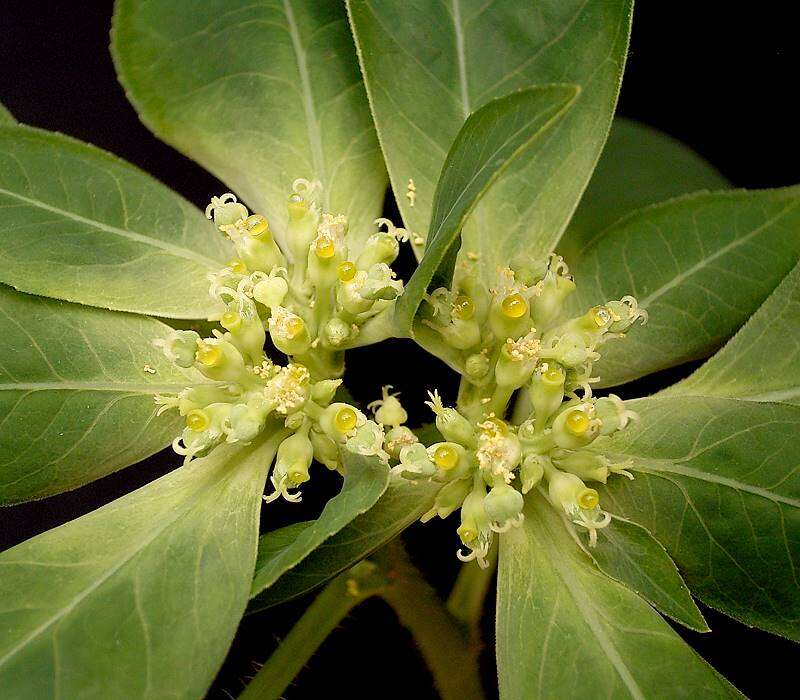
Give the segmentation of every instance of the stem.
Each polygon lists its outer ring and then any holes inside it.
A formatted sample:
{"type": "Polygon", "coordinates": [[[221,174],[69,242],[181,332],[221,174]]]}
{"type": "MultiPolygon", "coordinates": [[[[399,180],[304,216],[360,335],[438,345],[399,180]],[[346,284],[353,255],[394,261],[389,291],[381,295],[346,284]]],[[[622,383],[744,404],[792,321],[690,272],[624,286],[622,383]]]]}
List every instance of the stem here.
{"type": "Polygon", "coordinates": [[[443,700],[482,700],[484,696],[477,661],[477,647],[467,639],[455,618],[449,614],[436,593],[411,562],[402,546],[396,541],[387,545],[386,550],[395,577],[391,586],[382,589],[379,594],[395,611],[402,625],[410,631],[418,645],[420,651],[432,673],[435,685],[443,700]]]}
{"type": "Polygon", "coordinates": [[[292,681],[299,673],[313,654],[347,614],[358,604],[378,592],[388,581],[374,564],[364,561],[332,580],[315,599],[300,619],[241,694],[238,700],[278,700],[292,681]]]}
{"type": "Polygon", "coordinates": [[[447,609],[454,618],[464,625],[472,639],[479,639],[479,625],[486,597],[496,570],[498,549],[497,541],[494,540],[487,559],[489,566],[483,570],[474,562],[463,564],[446,604],[447,609]]]}

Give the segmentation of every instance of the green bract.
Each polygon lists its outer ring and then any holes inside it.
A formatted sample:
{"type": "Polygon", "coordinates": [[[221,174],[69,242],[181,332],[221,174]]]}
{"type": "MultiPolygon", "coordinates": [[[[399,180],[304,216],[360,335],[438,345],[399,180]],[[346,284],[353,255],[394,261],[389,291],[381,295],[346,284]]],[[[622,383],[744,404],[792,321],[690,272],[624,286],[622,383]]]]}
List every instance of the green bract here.
{"type": "Polygon", "coordinates": [[[695,654],[658,614],[702,633],[709,629],[693,597],[749,625],[800,641],[800,558],[800,187],[750,192],[732,189],[714,169],[666,135],[613,117],[628,44],[630,0],[474,0],[225,1],[117,0],[111,49],[122,83],[145,125],[226,182],[233,192],[215,194],[203,212],[129,164],[71,138],[20,125],[0,106],[0,505],[63,493],[141,460],[171,443],[184,464],[143,488],[0,554],[0,689],[10,697],[204,697],[243,617],[326,586],[242,695],[277,698],[343,616],[366,597],[381,596],[411,632],[445,700],[484,697],[478,658],[481,612],[497,570],[496,651],[500,698],[737,697],[738,692],[695,654]],[[461,376],[457,397],[427,386],[432,423],[409,426],[408,404],[389,386],[374,386],[372,403],[360,407],[342,385],[347,349],[409,337],[461,376]],[[452,522],[452,551],[465,563],[447,601],[443,602],[395,539],[406,527],[439,516],[452,522]],[[270,517],[278,499],[296,503],[321,464],[344,478],[315,519],[259,533],[259,508],[270,517]],[[714,354],[698,370],[652,397],[598,390],[714,354]],[[392,269],[406,245],[419,262],[405,281],[392,269]],[[379,216],[389,179],[403,221],[379,216]]]}

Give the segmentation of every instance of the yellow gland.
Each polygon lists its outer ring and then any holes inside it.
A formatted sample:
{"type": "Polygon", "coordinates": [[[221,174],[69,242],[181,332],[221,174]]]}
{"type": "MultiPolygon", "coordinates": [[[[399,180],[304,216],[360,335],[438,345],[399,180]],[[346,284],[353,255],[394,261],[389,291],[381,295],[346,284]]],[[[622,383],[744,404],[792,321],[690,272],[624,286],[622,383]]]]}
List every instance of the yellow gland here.
{"type": "Polygon", "coordinates": [[[247,268],[243,261],[235,259],[228,262],[227,266],[231,269],[233,273],[243,275],[247,274],[247,268]]]}
{"type": "Polygon", "coordinates": [[[220,324],[225,328],[230,331],[237,329],[241,324],[241,317],[238,313],[229,311],[222,314],[220,320],[220,324]]]}
{"type": "Polygon", "coordinates": [[[207,429],[210,424],[210,420],[207,414],[202,409],[193,409],[186,414],[186,424],[188,428],[194,431],[201,432],[207,429]]]}
{"type": "Polygon", "coordinates": [[[468,526],[462,525],[456,530],[463,542],[468,543],[474,541],[477,537],[477,533],[472,529],[468,526]]]}
{"type": "Polygon", "coordinates": [[[488,418],[482,425],[487,432],[490,431],[501,437],[508,437],[508,427],[504,421],[493,416],[488,418]]]}
{"type": "Polygon", "coordinates": [[[527,311],[527,303],[520,293],[514,293],[504,298],[501,304],[501,311],[504,316],[515,319],[522,317],[527,311]]]}
{"type": "Polygon", "coordinates": [[[457,465],[459,457],[457,450],[449,445],[440,445],[434,452],[433,460],[438,467],[444,470],[449,470],[453,468],[457,465]]]}
{"type": "Polygon", "coordinates": [[[463,295],[458,295],[455,300],[452,313],[455,318],[466,321],[471,319],[475,312],[475,303],[470,297],[463,295]]]}
{"type": "Polygon", "coordinates": [[[592,309],[591,312],[592,317],[595,323],[598,327],[602,327],[611,322],[612,318],[609,310],[604,306],[597,306],[592,309]]]}
{"type": "Polygon", "coordinates": [[[354,429],[356,426],[358,418],[354,409],[348,406],[340,408],[336,414],[334,420],[335,427],[342,433],[346,433],[354,429]]]}
{"type": "Polygon", "coordinates": [[[542,375],[543,380],[547,383],[557,385],[563,383],[565,378],[564,373],[562,369],[558,367],[551,367],[545,371],[542,375]]]}
{"type": "Polygon", "coordinates": [[[255,214],[257,215],[252,215],[246,219],[245,223],[249,234],[253,236],[258,236],[269,230],[269,226],[267,220],[261,215],[255,214]]]}
{"type": "Polygon", "coordinates": [[[335,244],[330,238],[324,237],[319,237],[315,243],[315,253],[319,259],[328,259],[334,256],[335,252],[335,244]]]}
{"type": "Polygon", "coordinates": [[[203,343],[199,343],[195,356],[196,361],[205,366],[211,367],[217,365],[222,359],[222,352],[219,347],[203,343]]]}
{"type": "Polygon", "coordinates": [[[304,470],[298,469],[291,469],[287,475],[288,481],[292,484],[296,486],[301,484],[309,480],[309,476],[304,470]]]}
{"type": "Polygon", "coordinates": [[[299,317],[295,316],[288,319],[285,324],[285,328],[288,338],[292,339],[302,333],[305,327],[305,322],[299,317]]]}
{"type": "Polygon", "coordinates": [[[599,494],[595,489],[589,488],[584,488],[579,494],[577,500],[579,506],[585,510],[591,510],[598,506],[599,502],[599,494]]]}
{"type": "Polygon", "coordinates": [[[345,282],[352,281],[356,275],[357,271],[355,264],[349,261],[344,261],[337,268],[337,275],[340,281],[345,282]]]}
{"type": "Polygon", "coordinates": [[[577,409],[572,411],[567,415],[565,423],[567,429],[576,436],[585,433],[589,426],[590,421],[585,412],[579,409],[577,409]]]}

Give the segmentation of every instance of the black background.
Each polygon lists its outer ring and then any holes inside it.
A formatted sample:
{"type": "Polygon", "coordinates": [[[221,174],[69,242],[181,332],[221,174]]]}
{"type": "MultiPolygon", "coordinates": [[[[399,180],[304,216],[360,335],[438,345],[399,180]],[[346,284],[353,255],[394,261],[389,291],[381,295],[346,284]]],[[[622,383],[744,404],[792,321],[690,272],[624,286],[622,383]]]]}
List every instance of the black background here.
{"type": "MultiPolygon", "coordinates": [[[[626,75],[620,100],[620,113],[663,130],[694,148],[739,187],[757,188],[790,185],[800,181],[800,111],[797,100],[798,46],[789,2],[763,2],[757,5],[693,1],[649,2],[637,7],[626,75]]],[[[117,82],[107,48],[112,3],[1,1],[0,6],[0,99],[21,122],[69,134],[112,151],[153,174],[199,206],[227,189],[202,169],[157,140],[140,123],[117,82]]],[[[314,698],[323,693],[347,694],[352,698],[436,697],[429,677],[410,640],[387,607],[375,600],[358,607],[325,644],[287,694],[289,699],[314,698]]],[[[769,686],[795,688],[797,649],[785,640],[747,628],[704,608],[714,633],[703,635],[678,630],[700,653],[750,697],[767,697],[769,686]]],[[[77,491],[36,503],[0,510],[0,545],[3,549],[75,517],[128,492],[173,468],[176,460],[166,452],[77,491]]],[[[379,383],[391,381],[403,392],[408,408],[420,407],[426,387],[439,385],[447,397],[455,394],[455,382],[442,377],[441,366],[410,343],[396,341],[350,355],[348,382],[359,400],[371,400],[379,383]],[[358,366],[370,369],[358,377],[358,366]]],[[[309,601],[305,600],[244,619],[232,651],[208,697],[236,696],[256,662],[263,661],[309,601]]],[[[454,525],[447,523],[412,528],[405,537],[416,560],[444,595],[456,574],[454,525]]],[[[314,479],[301,508],[271,507],[265,527],[275,527],[297,517],[312,517],[335,484],[323,474],[314,479]]],[[[685,367],[628,387],[627,396],[644,394],[688,371],[685,367]]],[[[489,693],[496,693],[491,653],[483,659],[489,693]]],[[[492,641],[492,610],[489,604],[484,623],[487,641],[492,641]]],[[[412,420],[422,420],[422,412],[412,409],[412,420]]]]}

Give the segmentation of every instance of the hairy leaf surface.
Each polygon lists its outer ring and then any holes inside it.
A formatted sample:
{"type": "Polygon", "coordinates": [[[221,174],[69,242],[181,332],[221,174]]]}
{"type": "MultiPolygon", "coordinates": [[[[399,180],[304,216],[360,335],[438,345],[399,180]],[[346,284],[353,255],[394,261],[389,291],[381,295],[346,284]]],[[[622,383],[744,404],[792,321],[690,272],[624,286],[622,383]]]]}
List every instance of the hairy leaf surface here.
{"type": "Polygon", "coordinates": [[[208,292],[207,272],[221,268],[232,252],[204,215],[175,193],[127,163],[106,152],[62,135],[22,126],[0,128],[0,281],[26,292],[105,308],[144,313],[170,318],[205,318],[214,307],[208,292]]]}

